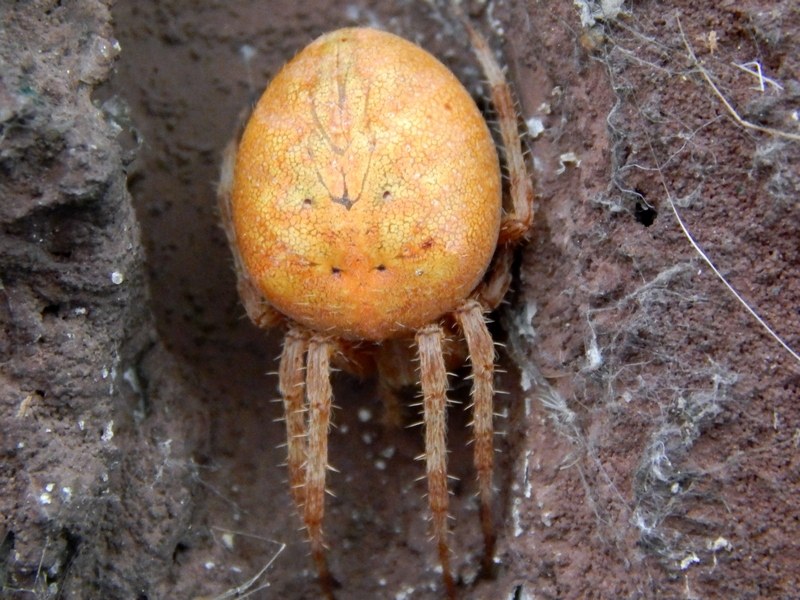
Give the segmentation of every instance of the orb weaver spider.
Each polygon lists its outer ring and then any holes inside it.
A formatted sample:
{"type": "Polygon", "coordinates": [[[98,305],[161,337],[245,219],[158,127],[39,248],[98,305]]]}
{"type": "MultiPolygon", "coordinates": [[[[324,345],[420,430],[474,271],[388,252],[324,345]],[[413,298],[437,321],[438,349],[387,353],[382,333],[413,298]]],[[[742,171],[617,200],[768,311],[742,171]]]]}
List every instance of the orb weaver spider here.
{"type": "Polygon", "coordinates": [[[492,516],[494,344],[483,315],[497,307],[508,290],[513,249],[525,239],[533,221],[533,185],[523,157],[516,113],[508,84],[484,37],[467,24],[476,55],[488,80],[505,152],[509,197],[504,204],[500,161],[490,130],[468,92],[445,66],[423,49],[395,35],[367,28],[340,29],[318,38],[288,62],[267,87],[242,133],[226,150],[218,193],[223,223],[234,258],[240,297],[252,322],[262,328],[281,327],[286,330],[277,379],[285,414],[291,494],[304,522],[324,597],[333,598],[334,581],[327,564],[322,528],[332,399],[331,364],[360,375],[378,372],[388,413],[397,413],[397,389],[419,382],[422,388],[428,501],[446,596],[455,599],[456,587],[450,564],[446,446],[447,366],[471,359],[474,463],[477,474],[484,545],[483,572],[491,573],[496,539],[492,516]],[[416,347],[418,373],[411,367],[416,347]]]}

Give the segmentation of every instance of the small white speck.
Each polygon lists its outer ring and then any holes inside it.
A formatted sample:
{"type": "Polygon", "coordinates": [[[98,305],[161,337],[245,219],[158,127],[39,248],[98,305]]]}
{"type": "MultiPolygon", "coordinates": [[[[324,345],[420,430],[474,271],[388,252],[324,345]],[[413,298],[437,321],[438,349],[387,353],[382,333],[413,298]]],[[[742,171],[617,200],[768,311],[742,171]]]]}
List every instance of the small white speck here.
{"type": "Polygon", "coordinates": [[[110,275],[111,280],[115,285],[119,285],[123,283],[124,281],[124,276],[121,272],[117,271],[113,271],[110,275]]]}
{"type": "Polygon", "coordinates": [[[681,491],[681,487],[679,483],[675,482],[671,487],[671,493],[673,494],[677,494],[681,491]]]}
{"type": "Polygon", "coordinates": [[[390,459],[394,456],[395,452],[395,447],[393,446],[388,446],[380,452],[380,455],[386,459],[390,459]]]}
{"type": "Polygon", "coordinates": [[[211,570],[215,568],[215,563],[211,561],[208,561],[204,563],[204,568],[207,570],[211,570]]]}
{"type": "Polygon", "coordinates": [[[237,573],[242,573],[242,569],[240,567],[236,566],[231,566],[230,569],[232,572],[237,573]]]}
{"type": "Polygon", "coordinates": [[[45,486],[45,490],[48,492],[52,492],[55,486],[55,484],[53,483],[49,483],[45,486]]]}
{"type": "Polygon", "coordinates": [[[102,368],[101,373],[101,378],[105,380],[106,379],[108,378],[109,372],[107,368],[102,368]]]}
{"type": "Polygon", "coordinates": [[[78,421],[78,426],[80,431],[84,431],[85,429],[85,421],[82,419],[78,421]]]}
{"type": "Polygon", "coordinates": [[[532,451],[528,450],[525,455],[523,467],[524,494],[526,498],[530,499],[532,495],[532,491],[533,487],[532,483],[529,477],[529,460],[532,451]]]}
{"type": "Polygon", "coordinates": [[[511,593],[513,594],[508,599],[514,598],[520,600],[534,600],[535,597],[531,595],[526,586],[523,585],[521,589],[511,593]]]}
{"type": "Polygon", "coordinates": [[[538,117],[531,117],[526,120],[526,124],[529,134],[532,139],[538,138],[544,131],[544,127],[543,120],[538,117]]]}
{"type": "Polygon", "coordinates": [[[101,436],[101,440],[104,442],[108,442],[112,440],[114,436],[113,429],[114,423],[113,419],[107,423],[101,436]]]}
{"type": "Polygon", "coordinates": [[[345,8],[345,15],[348,20],[353,21],[358,21],[360,18],[360,10],[357,6],[352,4],[348,4],[345,8]]]}
{"type": "Polygon", "coordinates": [[[131,367],[125,370],[123,374],[123,380],[127,382],[135,394],[141,394],[141,388],[138,376],[134,368],[131,367]]]}
{"type": "Polygon", "coordinates": [[[224,533],[221,538],[222,539],[222,543],[228,550],[232,550],[234,547],[234,537],[232,533],[224,533]]]}
{"type": "Polygon", "coordinates": [[[366,408],[362,408],[358,410],[358,417],[360,421],[365,423],[371,420],[372,416],[372,412],[366,408]]]}
{"type": "Polygon", "coordinates": [[[47,505],[51,504],[52,500],[51,494],[45,492],[40,495],[39,499],[41,504],[43,505],[47,505]]]}
{"type": "Polygon", "coordinates": [[[350,428],[346,425],[348,424],[343,424],[338,427],[338,432],[342,434],[344,434],[348,433],[349,429],[350,428]]]}
{"type": "Polygon", "coordinates": [[[248,44],[243,44],[239,49],[239,53],[245,63],[249,63],[253,59],[257,52],[255,48],[248,44]]]}
{"type": "Polygon", "coordinates": [[[366,444],[370,444],[374,441],[374,437],[372,433],[367,432],[363,434],[362,434],[361,438],[364,443],[366,444]]]}
{"type": "Polygon", "coordinates": [[[380,459],[379,459],[375,461],[374,465],[376,469],[381,470],[385,470],[387,465],[385,461],[380,459]]]}
{"type": "Polygon", "coordinates": [[[62,486],[61,492],[64,502],[69,503],[72,498],[72,491],[71,487],[67,486],[63,487],[62,486]]]}
{"type": "Polygon", "coordinates": [[[95,49],[100,56],[105,60],[109,60],[113,59],[116,54],[115,50],[115,46],[107,40],[100,37],[95,40],[95,49]]]}
{"type": "Polygon", "coordinates": [[[86,315],[88,310],[84,307],[76,307],[73,312],[77,316],[86,315]]]}
{"type": "Polygon", "coordinates": [[[712,541],[710,539],[707,543],[707,548],[712,551],[715,552],[725,549],[723,550],[731,551],[733,547],[731,543],[724,537],[721,536],[712,541]]]}
{"type": "MultiPolygon", "coordinates": [[[[529,373],[522,369],[520,376],[520,385],[523,391],[526,392],[530,390],[532,386],[532,381],[529,373]]],[[[527,417],[527,412],[526,415],[527,417]]]]}
{"type": "Polygon", "coordinates": [[[515,498],[512,505],[512,519],[514,531],[514,536],[517,537],[521,536],[524,530],[521,525],[521,521],[520,508],[522,502],[521,498],[515,498]]]}
{"type": "Polygon", "coordinates": [[[16,449],[23,449],[25,447],[25,443],[23,442],[18,442],[16,447],[18,448],[16,449]]]}
{"type": "Polygon", "coordinates": [[[583,368],[584,371],[591,372],[595,371],[602,365],[604,361],[595,336],[593,331],[588,346],[586,349],[586,357],[587,361],[585,366],[583,368]]]}
{"type": "Polygon", "coordinates": [[[681,560],[680,565],[681,570],[685,570],[693,564],[700,562],[699,558],[696,554],[692,552],[692,553],[688,554],[685,558],[681,560]]]}
{"type": "Polygon", "coordinates": [[[581,159],[573,152],[568,152],[560,155],[559,160],[560,167],[556,170],[556,174],[559,175],[565,172],[567,168],[567,165],[572,165],[577,168],[581,166],[581,159]]]}
{"type": "Polygon", "coordinates": [[[411,597],[416,588],[409,586],[398,592],[394,595],[395,600],[406,600],[411,597]]]}

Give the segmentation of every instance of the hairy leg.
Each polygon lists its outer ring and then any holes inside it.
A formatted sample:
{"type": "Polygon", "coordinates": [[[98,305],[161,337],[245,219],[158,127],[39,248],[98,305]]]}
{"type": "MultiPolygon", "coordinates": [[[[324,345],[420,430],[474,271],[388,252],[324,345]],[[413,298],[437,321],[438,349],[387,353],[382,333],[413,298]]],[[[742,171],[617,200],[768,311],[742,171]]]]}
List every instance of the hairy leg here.
{"type": "Polygon", "coordinates": [[[308,348],[306,388],[308,403],[308,423],[307,456],[305,479],[305,502],[303,516],[310,540],[312,556],[317,568],[324,598],[332,599],[334,582],[328,568],[323,539],[322,524],[324,513],[324,502],[326,471],[328,467],[328,438],[332,399],[332,391],[330,381],[330,366],[331,344],[328,339],[320,336],[312,336],[308,348]]]}
{"type": "Polygon", "coordinates": [[[377,365],[379,377],[379,392],[383,405],[384,411],[382,420],[387,427],[398,428],[402,426],[405,420],[405,409],[402,399],[402,390],[407,387],[416,386],[420,379],[415,367],[415,361],[417,349],[413,340],[403,338],[386,340],[380,346],[377,356],[377,365]]]}
{"type": "Polygon", "coordinates": [[[498,247],[488,270],[483,280],[473,293],[473,297],[478,300],[487,311],[491,311],[498,307],[509,289],[512,279],[511,270],[514,256],[513,247],[507,245],[498,247]]]}
{"type": "Polygon", "coordinates": [[[279,368],[279,390],[283,400],[286,425],[288,454],[287,461],[291,493],[299,512],[303,514],[305,499],[305,472],[307,435],[306,426],[306,410],[304,400],[304,357],[308,344],[307,336],[295,327],[286,332],[279,368]]]}
{"type": "Polygon", "coordinates": [[[467,22],[465,22],[477,58],[488,80],[491,92],[492,102],[496,112],[505,153],[506,164],[510,181],[511,211],[502,220],[499,245],[514,245],[523,240],[530,230],[534,217],[533,204],[534,197],[532,180],[526,166],[522,150],[516,110],[508,83],[485,38],[467,22]]]}
{"type": "Polygon", "coordinates": [[[221,220],[234,260],[234,265],[237,277],[237,289],[248,316],[254,324],[260,328],[268,328],[278,325],[283,321],[283,317],[271,306],[264,299],[250,278],[238,249],[236,241],[236,233],[232,223],[231,196],[238,138],[229,143],[224,152],[220,178],[217,190],[218,204],[221,220]]]}
{"type": "Polygon", "coordinates": [[[491,509],[493,492],[492,482],[493,466],[493,379],[495,354],[493,341],[486,325],[481,304],[475,300],[468,300],[454,313],[467,342],[473,372],[472,405],[473,410],[474,464],[477,472],[480,500],[480,517],[484,540],[484,555],[482,565],[484,575],[489,576],[492,572],[495,544],[496,539],[491,509]]]}
{"type": "Polygon", "coordinates": [[[442,349],[443,332],[439,325],[431,325],[420,330],[416,335],[416,339],[420,361],[420,378],[424,399],[425,453],[429,505],[432,513],[433,531],[443,572],[443,579],[448,599],[455,599],[455,587],[450,568],[450,551],[448,543],[448,516],[449,494],[447,483],[446,438],[446,404],[447,376],[442,349]]]}

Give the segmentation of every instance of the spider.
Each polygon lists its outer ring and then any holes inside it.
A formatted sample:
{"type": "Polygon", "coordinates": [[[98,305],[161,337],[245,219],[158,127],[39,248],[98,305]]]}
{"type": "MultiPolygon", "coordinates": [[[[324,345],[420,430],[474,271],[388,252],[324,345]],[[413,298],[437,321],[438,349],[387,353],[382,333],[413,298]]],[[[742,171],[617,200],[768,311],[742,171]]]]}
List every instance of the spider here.
{"type": "Polygon", "coordinates": [[[250,319],[260,328],[281,327],[286,330],[277,379],[285,414],[291,494],[304,522],[323,595],[333,599],[334,579],[328,568],[322,530],[332,398],[331,364],[359,375],[378,373],[387,415],[399,415],[399,390],[408,385],[421,384],[428,500],[446,597],[456,598],[456,586],[450,564],[446,446],[447,368],[471,360],[474,462],[477,473],[484,552],[481,571],[491,574],[496,538],[492,516],[494,344],[484,315],[498,306],[508,289],[514,247],[525,239],[533,219],[533,185],[523,158],[516,113],[508,84],[484,37],[467,24],[475,54],[487,77],[505,151],[509,196],[504,203],[500,160],[489,128],[468,92],[445,66],[423,49],[393,34],[366,28],[341,29],[319,37],[287,63],[267,87],[242,132],[226,149],[218,193],[223,224],[234,257],[239,295],[250,319]]]}

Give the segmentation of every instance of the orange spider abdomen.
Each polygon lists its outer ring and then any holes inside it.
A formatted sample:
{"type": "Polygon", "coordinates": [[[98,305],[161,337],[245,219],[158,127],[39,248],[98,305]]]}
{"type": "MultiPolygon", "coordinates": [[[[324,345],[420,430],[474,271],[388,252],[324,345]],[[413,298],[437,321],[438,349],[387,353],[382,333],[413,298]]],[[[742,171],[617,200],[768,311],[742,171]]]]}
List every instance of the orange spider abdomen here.
{"type": "Polygon", "coordinates": [[[496,149],[486,123],[467,91],[447,68],[426,51],[392,34],[368,29],[342,29],[320,37],[302,51],[277,74],[257,104],[243,134],[236,161],[232,198],[232,212],[238,247],[250,277],[269,303],[292,319],[313,330],[351,339],[380,340],[409,333],[453,310],[478,285],[496,249],[501,213],[501,177],[496,149]]]}

